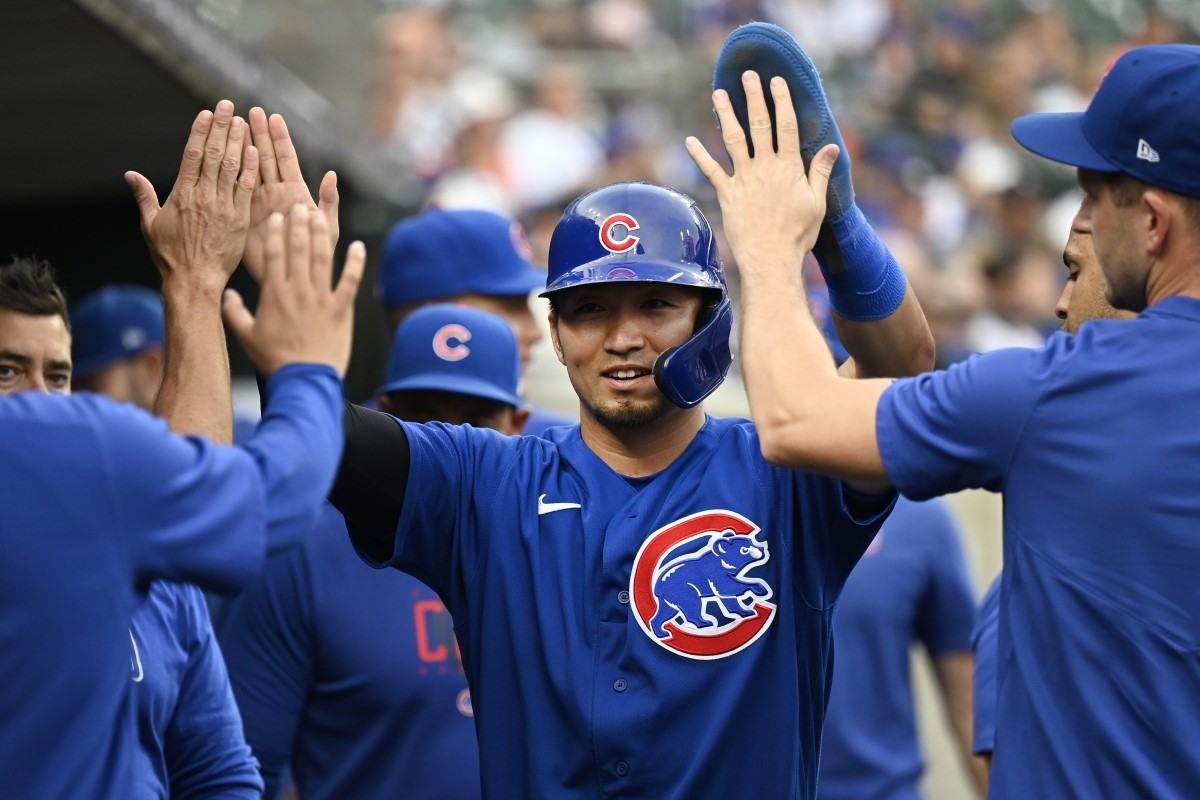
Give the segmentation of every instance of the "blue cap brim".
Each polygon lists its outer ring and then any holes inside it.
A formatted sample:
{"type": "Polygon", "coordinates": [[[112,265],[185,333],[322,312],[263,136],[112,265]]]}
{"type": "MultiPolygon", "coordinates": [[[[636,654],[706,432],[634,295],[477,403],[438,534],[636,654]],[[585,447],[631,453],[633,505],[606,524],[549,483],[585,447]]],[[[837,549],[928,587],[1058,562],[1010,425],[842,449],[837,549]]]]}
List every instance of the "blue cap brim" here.
{"type": "Polygon", "coordinates": [[[1119,167],[1101,155],[1088,141],[1083,131],[1084,112],[1042,113],[1026,115],[1018,118],[1012,123],[1011,132],[1015,140],[1026,149],[1044,158],[1074,167],[1103,172],[1121,172],[1119,167]]]}
{"type": "Polygon", "coordinates": [[[492,296],[510,296],[527,295],[536,290],[540,290],[545,286],[546,278],[546,272],[530,265],[526,269],[518,271],[476,289],[477,294],[492,296]]]}
{"type": "Polygon", "coordinates": [[[523,405],[520,398],[489,382],[466,376],[452,376],[445,373],[421,373],[387,383],[377,390],[376,395],[400,391],[438,391],[460,394],[492,400],[519,408],[523,405]]]}

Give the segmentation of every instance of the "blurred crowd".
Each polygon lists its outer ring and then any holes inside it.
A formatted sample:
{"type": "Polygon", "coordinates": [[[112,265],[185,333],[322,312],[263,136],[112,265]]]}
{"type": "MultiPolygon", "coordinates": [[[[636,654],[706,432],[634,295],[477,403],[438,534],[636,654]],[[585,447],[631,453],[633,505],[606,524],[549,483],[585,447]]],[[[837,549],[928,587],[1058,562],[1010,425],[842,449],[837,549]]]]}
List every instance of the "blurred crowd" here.
{"type": "MultiPolygon", "coordinates": [[[[549,233],[564,205],[584,188],[634,178],[671,185],[696,196],[715,223],[715,202],[681,146],[685,134],[699,135],[717,153],[721,146],[708,99],[710,71],[721,43],[733,27],[752,18],[778,23],[794,34],[817,62],[852,154],[858,203],[904,265],[933,325],[942,366],[974,353],[1014,345],[1037,345],[1058,324],[1051,313],[1065,275],[1060,255],[1078,199],[1073,173],[1022,154],[1007,134],[1012,118],[1034,110],[1082,110],[1107,62],[1133,45],[1195,38],[1174,3],[990,2],[983,0],[718,0],[659,2],[648,0],[544,0],[540,3],[434,4],[387,12],[377,22],[378,54],[372,125],[374,132],[421,179],[427,205],[490,208],[523,220],[538,262],[545,263],[549,233]]],[[[736,283],[736,265],[725,259],[736,283]]]]}

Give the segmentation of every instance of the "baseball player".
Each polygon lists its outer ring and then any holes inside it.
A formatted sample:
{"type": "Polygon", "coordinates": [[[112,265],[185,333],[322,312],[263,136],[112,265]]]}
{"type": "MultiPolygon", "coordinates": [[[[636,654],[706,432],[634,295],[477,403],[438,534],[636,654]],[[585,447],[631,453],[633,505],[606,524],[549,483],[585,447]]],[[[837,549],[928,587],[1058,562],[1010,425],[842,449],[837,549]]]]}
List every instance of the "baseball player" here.
{"type": "MultiPolygon", "coordinates": [[[[46,267],[21,260],[0,271],[0,387],[13,394],[0,402],[0,502],[6,510],[4,557],[0,562],[0,607],[7,609],[0,630],[0,676],[6,688],[0,703],[0,748],[4,753],[4,793],[14,797],[138,797],[134,691],[144,661],[131,652],[130,624],[149,581],[190,581],[220,589],[245,584],[262,563],[266,540],[299,536],[310,521],[332,476],[341,445],[341,352],[349,350],[351,293],[343,292],[337,304],[314,305],[302,292],[321,297],[318,288],[284,280],[280,269],[267,282],[257,319],[240,327],[245,341],[271,375],[272,399],[265,422],[245,449],[219,447],[199,438],[182,439],[137,409],[91,395],[66,398],[70,384],[70,339],[65,304],[46,267]]],[[[176,388],[186,394],[191,386],[183,375],[176,388]]],[[[361,257],[349,271],[361,277],[361,257]]],[[[274,245],[283,249],[281,230],[274,245]]]]}
{"type": "MultiPolygon", "coordinates": [[[[404,573],[367,571],[347,541],[341,515],[331,508],[302,546],[269,560],[260,582],[234,600],[220,632],[249,740],[262,765],[268,797],[275,797],[284,765],[289,764],[299,796],[306,798],[388,797],[464,800],[481,795],[471,701],[449,613],[433,590],[404,573]]],[[[386,382],[379,391],[379,407],[402,419],[420,422],[437,420],[517,435],[526,417],[518,393],[520,364],[517,338],[504,318],[466,306],[434,305],[421,308],[404,319],[396,333],[386,382]]]]}
{"type": "MultiPolygon", "coordinates": [[[[1131,319],[1135,314],[1114,308],[1107,299],[1107,284],[1093,248],[1090,221],[1076,218],[1063,253],[1067,276],[1064,287],[1056,304],[1056,315],[1063,321],[1062,330],[1075,335],[1083,323],[1095,319],[1131,319]]],[[[997,661],[1000,575],[989,588],[979,606],[971,641],[975,664],[974,679],[974,702],[975,718],[973,750],[989,769],[994,748],[998,666],[997,661]]]]}
{"type": "MultiPolygon", "coordinates": [[[[717,190],[729,238],[743,275],[745,376],[764,451],[773,462],[881,485],[891,482],[915,500],[974,486],[1005,492],[1005,567],[1000,594],[999,657],[1001,667],[991,791],[993,797],[1188,797],[1200,783],[1200,759],[1192,745],[1200,719],[1200,666],[1193,657],[1200,605],[1193,583],[1200,559],[1193,523],[1200,513],[1200,437],[1191,410],[1200,387],[1197,371],[1200,275],[1194,260],[1200,249],[1200,150],[1191,134],[1200,87],[1200,46],[1161,45],[1132,49],[1115,62],[1084,113],[1024,116],[1012,126],[1016,140],[1040,155],[1077,166],[1084,198],[1076,219],[1089,224],[1112,306],[1140,313],[1136,321],[1091,321],[1074,336],[1055,334],[1044,349],[1009,349],[975,358],[942,372],[899,381],[843,381],[829,364],[819,332],[804,313],[802,285],[784,262],[815,244],[823,223],[836,229],[843,219],[826,220],[826,192],[840,155],[825,136],[806,176],[794,102],[784,79],[771,78],[777,125],[771,126],[759,76],[745,75],[750,136],[756,140],[755,156],[727,133],[736,173],[729,177],[693,138],[688,147],[717,190]],[[771,145],[772,127],[780,135],[778,152],[771,145]]],[[[727,95],[717,92],[714,99],[727,132],[737,124],[727,95]]]]}
{"type": "MultiPolygon", "coordinates": [[[[530,248],[520,224],[496,213],[483,210],[434,208],[395,224],[383,245],[378,292],[393,332],[412,311],[430,303],[453,303],[471,306],[500,315],[511,324],[519,340],[522,368],[527,368],[532,359],[534,346],[544,337],[530,309],[529,294],[544,285],[545,273],[530,262],[530,248]]],[[[524,432],[539,436],[549,427],[575,424],[575,420],[535,407],[524,432]]]]}
{"type": "MultiPolygon", "coordinates": [[[[263,787],[256,763],[244,738],[242,725],[203,594],[196,586],[156,580],[135,612],[129,630],[138,734],[137,776],[131,797],[260,797],[263,787]]],[[[107,286],[82,299],[72,309],[72,387],[88,389],[151,412],[162,374],[163,311],[160,295],[144,286],[107,286]]]]}
{"type": "MultiPolygon", "coordinates": [[[[957,528],[945,504],[940,499],[917,504],[902,498],[847,580],[835,615],[833,637],[836,656],[820,761],[819,793],[822,800],[884,798],[920,798],[918,784],[924,767],[917,734],[910,664],[910,645],[919,641],[931,658],[949,724],[966,766],[976,768],[971,757],[972,671],[970,640],[975,609],[974,596],[957,528]]],[[[978,777],[982,789],[986,780],[981,770],[978,777]]]]}

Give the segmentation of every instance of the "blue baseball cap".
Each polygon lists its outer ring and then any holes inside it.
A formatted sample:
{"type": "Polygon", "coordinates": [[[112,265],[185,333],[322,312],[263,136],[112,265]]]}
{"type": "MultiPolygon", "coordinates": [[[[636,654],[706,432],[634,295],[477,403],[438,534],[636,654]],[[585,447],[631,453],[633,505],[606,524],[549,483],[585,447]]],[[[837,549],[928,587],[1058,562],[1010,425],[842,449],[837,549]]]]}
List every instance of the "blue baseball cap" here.
{"type": "Polygon", "coordinates": [[[151,347],[161,346],[164,340],[164,316],[161,298],[158,293],[145,287],[133,285],[109,285],[86,296],[71,309],[73,374],[81,378],[88,377],[115,362],[138,354],[151,347]]]}
{"type": "Polygon", "coordinates": [[[1012,125],[1012,135],[1024,148],[1051,160],[1093,171],[1126,173],[1145,183],[1190,197],[1200,196],[1200,46],[1173,44],[1147,46],[1130,50],[1115,61],[1084,112],[1032,114],[1018,118],[1012,125]]]}
{"type": "Polygon", "coordinates": [[[438,304],[421,308],[406,317],[396,332],[389,361],[386,382],[376,394],[413,390],[429,390],[450,392],[484,398],[520,407],[522,402],[519,396],[520,358],[516,336],[506,319],[489,312],[458,305],[438,304]]]}
{"type": "Polygon", "coordinates": [[[395,308],[421,302],[441,300],[469,293],[491,296],[523,296],[544,285],[546,274],[530,262],[531,252],[520,223],[490,211],[434,208],[395,224],[385,241],[380,269],[379,294],[386,308],[395,308]]]}

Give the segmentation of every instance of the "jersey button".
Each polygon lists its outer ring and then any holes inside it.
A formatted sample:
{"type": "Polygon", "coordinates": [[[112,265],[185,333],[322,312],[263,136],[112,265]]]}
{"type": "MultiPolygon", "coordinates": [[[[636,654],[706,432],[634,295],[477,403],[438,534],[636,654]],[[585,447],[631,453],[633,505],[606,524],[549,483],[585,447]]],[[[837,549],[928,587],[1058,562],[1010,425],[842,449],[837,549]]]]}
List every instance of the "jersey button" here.
{"type": "Polygon", "coordinates": [[[617,597],[619,604],[629,604],[630,600],[630,593],[626,590],[619,590],[617,597]]]}
{"type": "Polygon", "coordinates": [[[626,679],[622,678],[619,678],[614,681],[613,685],[613,689],[617,692],[623,692],[628,688],[628,683],[626,679]]]}
{"type": "Polygon", "coordinates": [[[618,761],[615,765],[615,771],[617,775],[622,777],[626,775],[629,770],[629,766],[626,762],[622,761],[618,761]]]}

